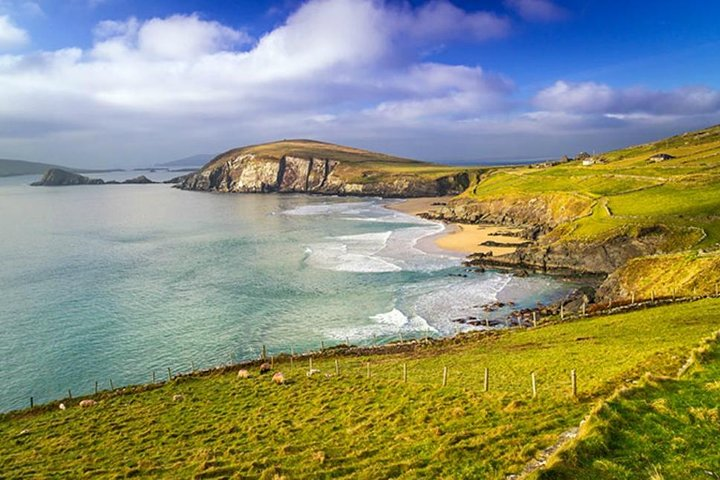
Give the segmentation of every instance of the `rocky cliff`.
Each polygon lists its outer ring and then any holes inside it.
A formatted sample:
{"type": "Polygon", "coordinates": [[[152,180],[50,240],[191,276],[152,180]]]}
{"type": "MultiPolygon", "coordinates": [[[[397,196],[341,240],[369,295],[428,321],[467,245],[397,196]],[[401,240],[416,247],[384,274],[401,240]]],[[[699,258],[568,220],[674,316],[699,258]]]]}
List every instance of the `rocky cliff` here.
{"type": "Polygon", "coordinates": [[[438,196],[461,193],[469,184],[470,178],[468,172],[455,168],[435,165],[334,145],[308,141],[285,141],[233,150],[217,157],[198,172],[189,176],[179,185],[179,189],[224,192],[261,193],[273,192],[286,193],[296,192],[341,195],[361,195],[391,197],[409,197],[438,196]]]}
{"type": "Polygon", "coordinates": [[[30,184],[33,186],[60,186],[83,185],[100,185],[105,183],[100,179],[92,179],[82,175],[56,168],[52,168],[47,170],[40,181],[30,184]]]}

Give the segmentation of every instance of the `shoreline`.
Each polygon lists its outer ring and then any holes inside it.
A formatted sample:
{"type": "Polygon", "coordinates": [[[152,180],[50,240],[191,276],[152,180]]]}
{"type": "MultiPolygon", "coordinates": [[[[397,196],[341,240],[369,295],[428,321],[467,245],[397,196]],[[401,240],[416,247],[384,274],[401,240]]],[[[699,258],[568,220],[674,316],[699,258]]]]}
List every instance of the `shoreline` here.
{"type": "MultiPolygon", "coordinates": [[[[441,250],[467,256],[478,253],[493,256],[500,256],[514,253],[520,245],[524,245],[528,242],[518,236],[522,229],[486,224],[470,224],[450,223],[438,221],[446,227],[443,231],[431,237],[432,246],[441,250]]],[[[446,205],[448,201],[455,197],[447,196],[445,197],[426,197],[406,199],[398,202],[389,203],[384,206],[388,209],[422,218],[423,214],[435,213],[446,205]]]]}

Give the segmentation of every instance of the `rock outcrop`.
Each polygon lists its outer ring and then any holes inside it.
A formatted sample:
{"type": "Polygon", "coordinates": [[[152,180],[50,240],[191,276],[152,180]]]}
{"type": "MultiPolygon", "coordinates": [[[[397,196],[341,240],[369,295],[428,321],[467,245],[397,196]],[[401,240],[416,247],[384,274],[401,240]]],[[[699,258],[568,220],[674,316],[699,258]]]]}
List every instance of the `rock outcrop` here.
{"type": "Polygon", "coordinates": [[[40,181],[30,184],[33,186],[60,186],[83,185],[101,185],[105,183],[102,179],[92,179],[88,177],[61,169],[53,168],[46,171],[40,181]]]}
{"type": "Polygon", "coordinates": [[[318,142],[294,141],[288,143],[296,148],[283,148],[283,141],[272,145],[278,146],[271,154],[259,149],[267,146],[249,147],[230,151],[217,157],[197,173],[190,175],[177,186],[182,189],[219,192],[262,193],[274,192],[285,193],[309,193],[339,195],[356,195],[394,197],[409,197],[438,196],[461,193],[469,184],[468,172],[452,173],[446,175],[426,176],[415,173],[412,167],[427,167],[433,165],[376,154],[318,142]],[[310,144],[316,151],[304,150],[298,152],[296,146],[310,144]],[[381,159],[377,162],[363,156],[377,155],[381,159]],[[395,163],[402,168],[394,169],[395,163]]]}

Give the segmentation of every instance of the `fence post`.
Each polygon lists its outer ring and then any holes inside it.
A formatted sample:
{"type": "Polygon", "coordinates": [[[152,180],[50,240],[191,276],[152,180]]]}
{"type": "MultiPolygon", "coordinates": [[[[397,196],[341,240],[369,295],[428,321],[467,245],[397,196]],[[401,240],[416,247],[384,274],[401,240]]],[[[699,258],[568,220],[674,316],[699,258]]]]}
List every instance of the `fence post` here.
{"type": "Polygon", "coordinates": [[[34,408],[34,399],[31,395],[30,400],[30,407],[31,409],[34,408]]]}
{"type": "Polygon", "coordinates": [[[195,368],[194,361],[191,361],[191,372],[193,373],[195,372],[195,368]]]}
{"type": "Polygon", "coordinates": [[[323,340],[321,340],[321,351],[325,349],[325,345],[323,340]]]}
{"type": "Polygon", "coordinates": [[[98,392],[98,381],[95,381],[95,389],[94,389],[96,396],[98,392]]]}
{"type": "Polygon", "coordinates": [[[634,290],[631,294],[631,304],[635,305],[635,293],[634,290]]]}
{"type": "Polygon", "coordinates": [[[484,370],[484,392],[488,392],[489,388],[489,368],[486,367],[484,370]]]}
{"type": "Polygon", "coordinates": [[[309,370],[313,370],[313,361],[312,357],[309,357],[309,370]]]}
{"type": "Polygon", "coordinates": [[[560,309],[560,313],[561,321],[564,321],[564,306],[561,302],[560,309]]]}
{"type": "Polygon", "coordinates": [[[532,396],[534,399],[537,395],[536,381],[536,377],[535,372],[532,372],[531,375],[532,392],[532,396]]]}
{"type": "Polygon", "coordinates": [[[533,322],[533,326],[536,327],[537,327],[537,312],[535,311],[532,312],[533,322]]]}
{"type": "Polygon", "coordinates": [[[655,303],[655,290],[653,290],[655,289],[651,290],[651,302],[655,303]]]}
{"type": "Polygon", "coordinates": [[[405,363],[403,363],[403,368],[402,373],[403,383],[407,383],[407,364],[405,363]]]}
{"type": "Polygon", "coordinates": [[[367,371],[367,377],[368,379],[371,378],[371,374],[370,361],[368,360],[366,365],[367,371]]]}
{"type": "Polygon", "coordinates": [[[156,382],[156,373],[154,369],[152,372],[152,383],[155,384],[156,382]]]}
{"type": "Polygon", "coordinates": [[[339,362],[337,358],[336,357],[334,364],[335,362],[335,372],[336,376],[339,376],[339,362]]]}
{"type": "Polygon", "coordinates": [[[169,383],[172,379],[172,376],[170,367],[167,368],[168,376],[168,381],[169,383]]]}
{"type": "Polygon", "coordinates": [[[271,369],[272,368],[274,368],[274,356],[270,356],[271,369]]]}
{"type": "Polygon", "coordinates": [[[574,369],[572,370],[571,371],[571,383],[572,397],[575,398],[577,397],[577,381],[576,370],[574,369]]]}
{"type": "Polygon", "coordinates": [[[446,365],[444,368],[443,366],[443,372],[442,385],[444,388],[447,384],[448,374],[448,368],[446,365]]]}
{"type": "Polygon", "coordinates": [[[586,315],[586,304],[585,300],[582,304],[582,316],[585,317],[586,315]]]}
{"type": "Polygon", "coordinates": [[[71,389],[68,389],[68,398],[71,399],[73,398],[72,395],[71,389]]]}
{"type": "Polygon", "coordinates": [[[403,343],[404,342],[403,338],[402,331],[399,331],[399,335],[400,343],[403,343]]]}
{"type": "Polygon", "coordinates": [[[109,379],[110,389],[112,391],[114,391],[114,387],[112,379],[109,379]]]}
{"type": "Polygon", "coordinates": [[[267,351],[266,350],[266,345],[263,344],[262,347],[261,359],[264,361],[266,360],[267,351]]]}

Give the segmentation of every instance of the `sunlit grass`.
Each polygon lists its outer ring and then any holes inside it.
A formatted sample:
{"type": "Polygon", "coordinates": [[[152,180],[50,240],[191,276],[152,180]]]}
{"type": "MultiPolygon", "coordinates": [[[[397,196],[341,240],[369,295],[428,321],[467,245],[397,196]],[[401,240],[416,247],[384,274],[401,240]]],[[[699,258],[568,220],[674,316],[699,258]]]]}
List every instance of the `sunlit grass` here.
{"type": "Polygon", "coordinates": [[[292,368],[286,359],[276,362],[275,369],[284,372],[288,382],[278,386],[252,368],[253,378],[238,380],[234,371],[202,377],[183,378],[144,392],[120,395],[100,394],[98,406],[82,409],[69,402],[66,412],[55,408],[6,416],[0,420],[0,470],[8,479],[38,476],[81,477],[144,475],[169,478],[208,477],[257,478],[503,478],[507,472],[516,472],[540,450],[554,443],[560,433],[578,423],[594,401],[647,370],[663,374],[677,368],[689,348],[704,336],[720,327],[720,300],[704,301],[493,335],[472,335],[458,340],[416,347],[412,352],[368,357],[314,357],[314,366],[322,373],[307,378],[308,359],[296,360],[292,368]],[[578,370],[579,399],[570,398],[570,372],[578,370]],[[530,372],[537,374],[538,397],[531,398],[530,372]],[[484,368],[490,369],[490,392],[483,392],[484,368]],[[448,386],[442,387],[443,367],[448,367],[448,386]],[[402,365],[407,364],[408,383],[402,383],[402,365]],[[177,393],[185,396],[183,401],[172,400],[177,393]],[[341,374],[334,374],[336,358],[341,374]],[[367,378],[368,359],[371,377],[367,378]]]}

